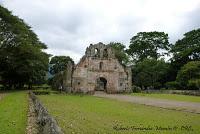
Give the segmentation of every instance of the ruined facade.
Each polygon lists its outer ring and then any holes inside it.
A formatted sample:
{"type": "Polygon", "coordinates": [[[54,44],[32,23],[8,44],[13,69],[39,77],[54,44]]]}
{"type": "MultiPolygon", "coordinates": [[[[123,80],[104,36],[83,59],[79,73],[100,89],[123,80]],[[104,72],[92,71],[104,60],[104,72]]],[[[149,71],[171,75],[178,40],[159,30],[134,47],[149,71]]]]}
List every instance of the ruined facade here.
{"type": "Polygon", "coordinates": [[[132,80],[131,75],[131,69],[126,67],[119,63],[119,62],[115,56],[113,49],[108,45],[104,45],[103,43],[99,43],[92,45],[92,44],[88,47],[87,48],[85,54],[80,61],[74,68],[71,72],[73,73],[68,72],[68,78],[66,82],[68,86],[67,88],[69,89],[73,92],[94,93],[94,91],[104,91],[108,93],[112,93],[129,92],[131,88],[131,84],[132,80]]]}

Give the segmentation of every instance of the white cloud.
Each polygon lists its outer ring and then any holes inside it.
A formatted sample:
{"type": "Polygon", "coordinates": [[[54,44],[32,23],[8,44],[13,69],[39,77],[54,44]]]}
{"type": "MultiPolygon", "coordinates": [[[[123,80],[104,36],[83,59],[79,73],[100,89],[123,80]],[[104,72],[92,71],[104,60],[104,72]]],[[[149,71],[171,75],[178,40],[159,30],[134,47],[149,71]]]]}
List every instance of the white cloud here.
{"type": "Polygon", "coordinates": [[[200,0],[128,0],[55,0],[35,0],[31,1],[25,0],[2,0],[1,3],[10,10],[12,10],[14,14],[25,20],[33,29],[38,35],[41,40],[48,45],[48,52],[54,55],[67,55],[72,57],[77,62],[85,52],[85,48],[91,43],[96,43],[100,42],[108,43],[111,41],[118,41],[124,43],[128,46],[129,44],[130,38],[140,31],[163,31],[169,33],[170,41],[173,42],[182,37],[182,34],[195,28],[200,27],[200,15],[199,17],[200,0]]]}

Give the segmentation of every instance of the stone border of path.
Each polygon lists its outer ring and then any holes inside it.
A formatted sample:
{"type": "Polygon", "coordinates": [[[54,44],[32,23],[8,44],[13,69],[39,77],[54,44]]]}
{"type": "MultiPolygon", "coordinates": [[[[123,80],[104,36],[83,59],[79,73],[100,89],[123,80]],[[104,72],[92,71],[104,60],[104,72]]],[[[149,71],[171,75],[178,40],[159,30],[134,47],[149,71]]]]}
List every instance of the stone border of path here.
{"type": "Polygon", "coordinates": [[[34,106],[32,99],[29,97],[28,98],[29,105],[28,106],[28,111],[27,118],[28,116],[27,122],[28,120],[26,130],[26,134],[39,134],[39,126],[37,122],[37,118],[35,117],[37,117],[34,106]]]}
{"type": "Polygon", "coordinates": [[[149,106],[157,107],[165,109],[173,110],[187,112],[198,114],[200,114],[200,103],[191,102],[187,102],[175,101],[163,99],[157,99],[145,97],[133,96],[128,95],[110,94],[109,94],[98,93],[94,95],[94,96],[106,98],[113,99],[121,101],[133,103],[140,104],[144,105],[149,106]]]}
{"type": "Polygon", "coordinates": [[[49,114],[47,110],[42,104],[36,96],[31,90],[29,93],[29,97],[30,97],[33,103],[34,107],[37,117],[37,122],[40,128],[39,129],[39,133],[42,134],[63,134],[63,133],[61,129],[58,125],[55,119],[49,114]]]}

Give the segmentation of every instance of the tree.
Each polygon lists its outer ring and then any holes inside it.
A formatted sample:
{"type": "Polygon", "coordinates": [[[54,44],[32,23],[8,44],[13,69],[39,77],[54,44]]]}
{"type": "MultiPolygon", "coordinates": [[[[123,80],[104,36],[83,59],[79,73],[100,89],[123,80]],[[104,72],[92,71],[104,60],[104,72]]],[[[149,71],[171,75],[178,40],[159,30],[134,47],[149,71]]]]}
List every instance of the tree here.
{"type": "Polygon", "coordinates": [[[183,66],[179,72],[178,72],[176,80],[181,86],[182,88],[187,89],[185,88],[189,87],[189,85],[195,85],[195,83],[197,84],[196,88],[200,88],[198,87],[200,76],[200,61],[193,61],[189,62],[183,66]]]}
{"type": "Polygon", "coordinates": [[[50,85],[51,85],[53,89],[56,89],[61,91],[64,87],[64,82],[67,78],[67,69],[71,69],[70,70],[72,69],[68,67],[73,67],[74,65],[74,61],[68,56],[53,56],[49,64],[50,65],[50,69],[49,71],[53,76],[50,81],[50,85]]]}
{"type": "Polygon", "coordinates": [[[115,53],[116,58],[118,59],[120,63],[125,64],[127,64],[129,62],[129,58],[125,50],[125,45],[121,44],[123,43],[113,42],[111,42],[107,45],[110,45],[113,49],[115,53]]]}
{"type": "Polygon", "coordinates": [[[52,57],[49,64],[50,64],[50,72],[53,76],[54,75],[58,73],[67,69],[67,66],[68,62],[71,62],[73,65],[74,63],[73,59],[68,56],[55,56],[53,57],[52,57]]]}
{"type": "Polygon", "coordinates": [[[164,84],[167,80],[166,75],[168,71],[169,67],[169,64],[165,63],[165,62],[162,58],[161,60],[151,59],[145,59],[142,61],[137,63],[134,67],[132,73],[133,71],[133,82],[134,84],[143,88],[151,87],[154,88],[159,88],[164,85],[164,84]]]}
{"type": "Polygon", "coordinates": [[[172,65],[174,70],[175,70],[174,74],[177,74],[178,70],[180,70],[181,67],[186,64],[190,61],[195,61],[200,60],[200,27],[199,29],[193,30],[184,34],[184,37],[180,40],[179,40],[175,43],[176,44],[171,46],[171,52],[173,55],[172,59],[171,60],[172,65]]]}
{"type": "Polygon", "coordinates": [[[137,33],[137,35],[132,37],[130,43],[129,50],[128,48],[127,52],[132,58],[135,62],[141,61],[147,58],[153,58],[158,59],[160,56],[164,56],[164,54],[168,54],[164,51],[169,50],[170,46],[169,42],[168,41],[168,34],[167,34],[163,32],[159,32],[155,31],[153,32],[141,32],[137,33]]]}
{"type": "Polygon", "coordinates": [[[188,81],[188,86],[187,84],[188,88],[189,89],[194,89],[192,90],[196,89],[200,90],[200,79],[193,79],[188,81]]]}
{"type": "Polygon", "coordinates": [[[180,40],[179,40],[175,43],[176,44],[172,46],[172,48],[171,52],[172,52],[174,56],[174,60],[184,60],[185,62],[193,60],[200,60],[200,27],[199,29],[193,30],[188,32],[184,34],[184,37],[180,40]]]}
{"type": "Polygon", "coordinates": [[[35,84],[44,79],[46,75],[46,73],[48,69],[48,59],[49,55],[42,51],[42,50],[47,48],[46,45],[39,41],[38,37],[25,22],[17,17],[18,16],[13,16],[12,13],[5,8],[1,6],[0,7],[0,64],[0,75],[2,79],[4,86],[11,88],[20,88],[24,86],[24,84],[28,84],[30,88],[32,84],[35,84]]]}

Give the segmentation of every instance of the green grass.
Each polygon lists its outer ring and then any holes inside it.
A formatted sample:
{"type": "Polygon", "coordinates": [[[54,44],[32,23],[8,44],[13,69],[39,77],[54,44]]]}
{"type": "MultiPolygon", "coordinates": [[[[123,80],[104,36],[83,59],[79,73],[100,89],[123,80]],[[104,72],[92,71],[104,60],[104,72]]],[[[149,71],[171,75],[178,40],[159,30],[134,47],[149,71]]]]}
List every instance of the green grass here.
{"type": "Polygon", "coordinates": [[[144,93],[133,93],[130,95],[137,96],[141,96],[154,98],[163,99],[174,100],[179,101],[194,102],[200,102],[200,97],[198,96],[181,95],[175,94],[162,94],[150,93],[152,94],[144,93]]]}
{"type": "Polygon", "coordinates": [[[62,95],[41,95],[38,96],[49,111],[56,119],[64,132],[65,133],[70,133],[93,134],[97,133],[101,134],[124,133],[159,133],[157,134],[164,133],[177,133],[184,134],[193,133],[200,134],[200,114],[195,114],[177,111],[169,110],[147,106],[125,102],[101,98],[90,96],[62,95]],[[164,128],[172,128],[177,127],[177,130],[156,130],[156,126],[164,128]],[[152,128],[152,130],[146,130],[148,131],[131,129],[131,127],[144,128],[152,128]],[[185,130],[184,127],[190,127],[194,130],[185,130]],[[119,129],[120,127],[127,130],[117,130],[113,128],[119,129]]]}
{"type": "Polygon", "coordinates": [[[14,92],[10,92],[6,93],[6,96],[1,100],[0,101],[0,134],[25,134],[27,121],[27,112],[28,108],[27,93],[24,91],[16,91],[14,92]]]}

